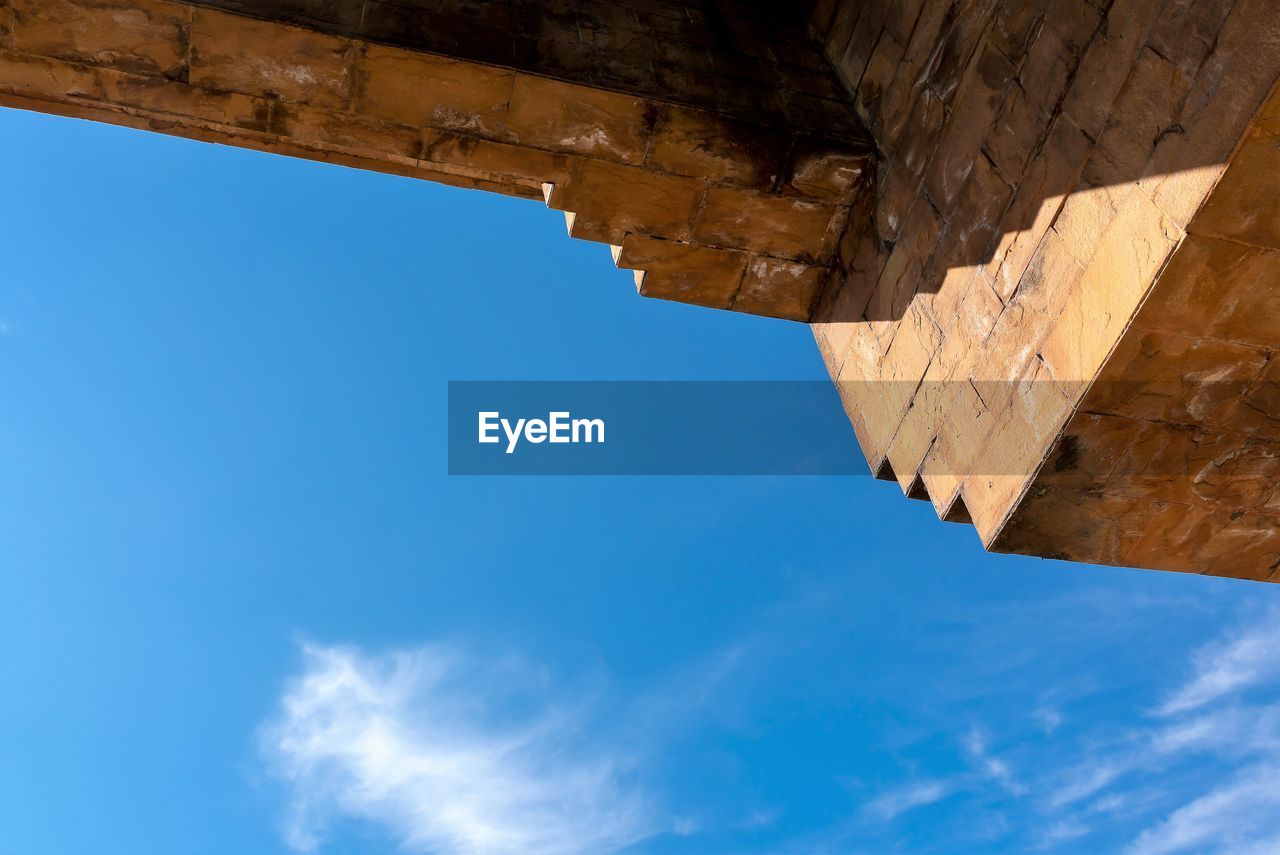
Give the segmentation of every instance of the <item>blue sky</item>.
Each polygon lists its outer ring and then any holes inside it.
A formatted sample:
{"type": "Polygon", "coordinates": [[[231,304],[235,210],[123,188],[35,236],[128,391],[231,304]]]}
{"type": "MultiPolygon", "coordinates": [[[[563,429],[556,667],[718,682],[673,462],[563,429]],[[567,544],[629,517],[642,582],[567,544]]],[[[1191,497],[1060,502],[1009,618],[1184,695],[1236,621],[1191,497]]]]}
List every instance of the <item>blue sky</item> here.
{"type": "Polygon", "coordinates": [[[732,853],[987,852],[1275,852],[1280,838],[1280,591],[1255,584],[983,554],[971,528],[937,522],[930,507],[868,477],[448,477],[445,454],[446,382],[467,379],[823,379],[824,371],[806,327],[641,299],[602,246],[568,240],[559,214],[527,202],[66,120],[1,111],[4,272],[0,292],[0,850],[7,853],[542,852],[732,853]]]}

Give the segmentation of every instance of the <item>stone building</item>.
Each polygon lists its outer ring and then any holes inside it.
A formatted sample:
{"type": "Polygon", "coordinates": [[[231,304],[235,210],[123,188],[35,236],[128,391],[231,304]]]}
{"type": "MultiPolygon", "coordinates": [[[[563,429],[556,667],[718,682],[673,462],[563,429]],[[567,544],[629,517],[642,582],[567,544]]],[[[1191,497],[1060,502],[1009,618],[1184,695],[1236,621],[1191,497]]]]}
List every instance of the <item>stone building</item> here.
{"type": "Polygon", "coordinates": [[[948,520],[972,524],[990,550],[1271,581],[1280,578],[1280,264],[1280,0],[464,0],[0,0],[0,103],[537,199],[565,213],[570,236],[607,244],[643,295],[809,323],[873,471],[948,520]]]}

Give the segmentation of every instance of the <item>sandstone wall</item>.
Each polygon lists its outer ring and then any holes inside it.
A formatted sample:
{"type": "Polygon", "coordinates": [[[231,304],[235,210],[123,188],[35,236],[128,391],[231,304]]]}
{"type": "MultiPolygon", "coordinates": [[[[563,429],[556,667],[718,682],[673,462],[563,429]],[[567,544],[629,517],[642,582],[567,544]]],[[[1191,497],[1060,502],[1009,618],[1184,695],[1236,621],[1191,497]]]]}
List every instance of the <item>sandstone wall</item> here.
{"type": "Polygon", "coordinates": [[[565,212],[570,234],[608,244],[647,296],[814,322],[814,332],[872,468],[951,520],[973,522],[987,547],[1075,559],[1280,580],[1280,449],[1276,448],[1280,178],[1275,89],[1280,73],[1280,0],[823,0],[793,4],[723,0],[0,0],[0,103],[533,198],[565,212]]]}
{"type": "Polygon", "coordinates": [[[1276,184],[1280,174],[1280,91],[1275,92],[1234,155],[1207,202],[1190,220],[1183,239],[1054,446],[1049,459],[996,544],[998,549],[1044,555],[1046,544],[1056,542],[1055,555],[1073,560],[1218,574],[1258,580],[1280,581],[1280,358],[1280,211],[1276,184]]]}
{"type": "MultiPolygon", "coordinates": [[[[1193,226],[1215,205],[1242,220],[1240,190],[1218,183],[1280,73],[1280,8],[1271,0],[842,0],[818,4],[812,24],[880,149],[879,186],[840,244],[840,270],[819,311],[815,334],[872,467],[951,519],[972,519],[987,546],[1044,555],[1266,577],[1280,558],[1280,540],[1251,527],[1254,555],[1234,561],[1229,543],[1200,526],[1195,550],[1171,535],[1137,549],[1116,547],[1117,522],[1127,514],[1137,519],[1161,496],[1189,494],[1199,471],[1158,466],[1180,487],[1128,484],[1086,516],[1062,512],[1104,489],[1104,460],[1149,453],[1150,448],[1070,441],[1070,455],[1043,462],[1070,420],[1073,432],[1100,398],[1138,394],[1136,385],[1094,384],[1105,362],[1122,379],[1141,372],[1140,326],[1193,337],[1155,371],[1177,390],[1185,363],[1200,359],[1201,376],[1258,377],[1269,368],[1280,334],[1274,324],[1243,342],[1205,335],[1237,310],[1206,296],[1205,247],[1193,226]],[[1009,518],[1026,496],[1043,493],[1056,465],[1055,505],[1009,518]],[[1154,303],[1130,332],[1135,312],[1153,294],[1197,309],[1171,316],[1154,303]]],[[[1275,270],[1259,270],[1277,235],[1274,148],[1248,141],[1232,169],[1271,189],[1253,192],[1268,224],[1236,260],[1248,259],[1256,272],[1235,281],[1254,306],[1275,292],[1275,270]]],[[[1220,489],[1215,512],[1227,522],[1268,502],[1254,495],[1240,505],[1220,489]]],[[[1140,407],[1128,414],[1139,420],[1155,414],[1140,407]]]]}
{"type": "Polygon", "coordinates": [[[801,26],[718,5],[662,1],[509,3],[456,0],[426,5],[355,0],[208,0],[198,3],[157,0],[0,0],[0,104],[42,110],[545,200],[567,214],[571,235],[613,245],[618,265],[638,270],[637,283],[646,295],[797,320],[808,320],[861,182],[871,144],[839,94],[837,80],[801,26]]]}

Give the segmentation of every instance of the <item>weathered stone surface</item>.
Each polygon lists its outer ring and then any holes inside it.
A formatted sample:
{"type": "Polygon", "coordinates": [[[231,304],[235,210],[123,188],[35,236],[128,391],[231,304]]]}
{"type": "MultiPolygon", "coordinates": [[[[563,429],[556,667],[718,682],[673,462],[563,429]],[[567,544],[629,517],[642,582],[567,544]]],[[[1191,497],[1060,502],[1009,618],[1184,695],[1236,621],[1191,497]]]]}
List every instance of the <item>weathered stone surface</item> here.
{"type": "MultiPolygon", "coordinates": [[[[600,237],[592,238],[619,245],[627,233],[639,233],[687,242],[691,237],[691,224],[704,190],[704,184],[694,179],[649,171],[638,167],[630,167],[599,160],[582,161],[555,198],[552,206],[568,211],[572,211],[598,225],[600,237]]],[[[740,244],[728,243],[727,247],[738,248],[740,244]]]]}
{"type": "Polygon", "coordinates": [[[1248,139],[1236,154],[1204,208],[1195,219],[1196,233],[1229,239],[1271,249],[1280,249],[1280,199],[1271,183],[1259,177],[1280,175],[1280,138],[1259,135],[1248,139]]]}
{"type": "Polygon", "coordinates": [[[1163,3],[1158,0],[1115,0],[1108,10],[1103,27],[1085,50],[1074,82],[1064,101],[1063,112],[1080,128],[1093,139],[1099,138],[1116,100],[1133,68],[1135,60],[1153,26],[1163,3]]]}
{"type": "Polygon", "coordinates": [[[1273,0],[1236,0],[1209,54],[1205,59],[1177,117],[1175,132],[1167,133],[1158,140],[1141,185],[1173,220],[1186,228],[1214,186],[1241,139],[1241,132],[1275,92],[1277,58],[1280,54],[1280,15],[1276,14],[1273,0]]]}
{"type": "Polygon", "coordinates": [[[1259,376],[1268,362],[1266,351],[1215,339],[1205,339],[1183,334],[1144,331],[1137,327],[1115,348],[1089,397],[1093,412],[1121,414],[1143,420],[1231,429],[1230,415],[1244,395],[1249,382],[1259,376]]]}
{"type": "Polygon", "coordinates": [[[1065,296],[1062,311],[1041,348],[1043,360],[1059,381],[1086,381],[1095,376],[1160,269],[1171,255],[1182,236],[1180,230],[1134,187],[1093,255],[1083,274],[1065,296]]]}
{"type": "Polygon", "coordinates": [[[761,253],[818,264],[828,264],[832,258],[837,226],[836,218],[841,209],[830,203],[756,193],[721,187],[712,187],[708,193],[696,230],[697,238],[715,245],[742,247],[761,253]],[[814,235],[822,235],[818,242],[814,242],[814,235]]]}
{"type": "MultiPolygon", "coordinates": [[[[1065,205],[1070,205],[1077,195],[1070,192],[1075,186],[1076,178],[1090,150],[1090,142],[1084,134],[1060,114],[1053,122],[1043,144],[1030,163],[1017,186],[1015,195],[999,227],[1000,235],[986,267],[1002,300],[1009,300],[1027,268],[1039,252],[1051,226],[1056,230],[1065,205]]],[[[1093,252],[1089,248],[1082,263],[1086,263],[1093,252]]]]}
{"type": "Polygon", "coordinates": [[[104,95],[102,70],[48,59],[5,52],[0,55],[0,71],[5,89],[22,97],[40,100],[47,92],[62,92],[69,99],[101,99],[104,95]]]}
{"type": "Polygon", "coordinates": [[[739,291],[733,303],[733,309],[749,313],[806,322],[811,316],[812,307],[828,274],[827,268],[767,257],[754,257],[749,263],[739,291]]]}
{"type": "Polygon", "coordinates": [[[682,175],[728,182],[763,191],[769,191],[781,174],[791,140],[779,129],[750,124],[706,111],[663,105],[659,109],[647,162],[658,169],[682,175]]]}
{"type": "Polygon", "coordinates": [[[271,131],[299,142],[331,150],[376,157],[383,156],[412,168],[423,157],[424,143],[422,131],[415,127],[373,120],[363,116],[305,108],[286,109],[278,105],[271,105],[268,115],[268,126],[271,131]]]}
{"type": "Polygon", "coordinates": [[[511,97],[511,107],[508,121],[513,133],[524,142],[551,149],[597,156],[623,163],[637,164],[642,161],[656,117],[656,106],[644,100],[621,94],[579,87],[556,81],[521,74],[516,81],[511,97]]]}
{"type": "Polygon", "coordinates": [[[358,63],[358,91],[355,108],[362,113],[400,123],[461,131],[490,136],[502,136],[506,129],[506,115],[515,79],[513,72],[456,60],[376,45],[368,45],[358,63]]]}
{"type": "Polygon", "coordinates": [[[845,204],[851,203],[863,185],[866,172],[872,165],[872,153],[853,150],[846,143],[805,136],[798,142],[792,154],[792,168],[788,186],[800,195],[816,198],[830,199],[845,204]]]}
{"type": "MultiPolygon", "coordinates": [[[[98,76],[102,98],[111,103],[129,109],[182,117],[198,122],[235,127],[244,131],[279,132],[283,130],[273,119],[274,105],[266,100],[239,93],[217,92],[198,88],[161,78],[129,74],[103,69],[98,76]]],[[[379,148],[387,144],[379,133],[379,148]]]]}
{"type": "MultiPolygon", "coordinates": [[[[1040,142],[1049,132],[1055,110],[1076,67],[1075,57],[1055,30],[1046,25],[1036,38],[1017,77],[1017,86],[1009,92],[1001,112],[987,141],[985,149],[1007,182],[1017,183],[1040,142]]],[[[1072,5],[1070,0],[1060,5],[1072,5]]],[[[1020,2],[1019,6],[1031,5],[1020,2]]]]}
{"type": "Polygon", "coordinates": [[[192,13],[190,83],[201,88],[273,97],[296,103],[331,109],[344,108],[350,96],[353,45],[347,40],[330,37],[299,28],[282,26],[196,8],[192,13]]]}
{"type": "Polygon", "coordinates": [[[1280,555],[1275,527],[1280,510],[1280,381],[1274,287],[1279,278],[1280,19],[1271,0],[825,0],[809,8],[828,66],[788,6],[676,0],[487,4],[481,21],[472,0],[438,0],[428,5],[356,0],[0,0],[0,103],[539,199],[565,212],[570,235],[611,244],[644,295],[816,323],[814,333],[872,470],[951,519],[971,520],[988,547],[1087,560],[1275,579],[1280,555]]]}
{"type": "Polygon", "coordinates": [[[575,161],[572,156],[519,145],[493,141],[459,133],[429,133],[423,134],[424,142],[422,161],[468,167],[498,175],[515,177],[538,176],[545,181],[554,183],[567,181],[575,161]]]}
{"type": "Polygon", "coordinates": [[[926,3],[905,35],[885,24],[905,3],[859,4],[839,2],[822,27],[832,59],[882,148],[872,233],[851,227],[840,245],[841,266],[866,253],[854,288],[848,273],[821,304],[817,337],[873,471],[892,472],[908,495],[927,494],[942,517],[962,506],[988,547],[1081,560],[1214,572],[1217,561],[1242,578],[1269,578],[1273,571],[1257,565],[1275,545],[1258,527],[1273,512],[1271,446],[1278,422],[1267,415],[1280,401],[1270,382],[1279,327],[1268,298],[1280,273],[1274,269],[1275,194],[1270,150],[1258,143],[1280,125],[1262,102],[1280,76],[1279,20],[1258,1],[1189,3],[1158,0],[926,3]],[[922,307],[939,330],[940,344],[919,324],[922,307]],[[878,395],[847,381],[873,377],[878,395]],[[883,61],[893,55],[903,64],[888,76],[883,61]],[[1130,458],[1150,464],[1139,471],[1119,465],[1130,458]],[[1248,560],[1226,555],[1235,543],[1248,560]]]}
{"type": "Polygon", "coordinates": [[[964,87],[953,110],[925,179],[925,187],[930,197],[940,210],[947,211],[959,193],[998,114],[1013,78],[1013,67],[997,50],[988,46],[983,48],[967,76],[964,87]]]}
{"type": "Polygon", "coordinates": [[[740,285],[747,260],[746,253],[711,248],[683,242],[628,234],[615,253],[615,262],[620,267],[644,272],[637,280],[640,292],[644,295],[715,308],[730,308],[740,285]]]}
{"type": "MultiPolygon", "coordinates": [[[[672,30],[652,15],[585,2],[568,17],[515,3],[490,8],[482,25],[460,13],[469,0],[450,0],[429,10],[378,2],[269,0],[49,0],[22,0],[15,7],[5,2],[0,67],[8,66],[7,102],[281,153],[537,199],[545,183],[555,187],[550,203],[564,211],[571,235],[617,245],[630,235],[680,241],[719,251],[769,257],[735,309],[805,319],[833,257],[844,207],[869,180],[870,142],[841,101],[834,75],[787,12],[731,15],[713,33],[682,0],[651,0],[690,23],[672,30]],[[713,78],[733,74],[739,83],[727,90],[713,78]],[[535,43],[520,31],[534,24],[535,43]],[[789,281],[796,293],[777,290],[789,281]]],[[[717,280],[703,290],[716,295],[725,286],[717,280]]],[[[724,295],[697,299],[719,304],[724,295]]]]}
{"type": "MultiPolygon", "coordinates": [[[[920,199],[911,211],[879,274],[878,280],[866,310],[867,318],[873,321],[886,321],[901,317],[922,283],[923,269],[935,249],[943,224],[933,207],[924,199],[920,199]]],[[[886,325],[881,329],[886,333],[892,329],[891,325],[886,325]]]]}
{"type": "Polygon", "coordinates": [[[143,74],[156,74],[175,79],[185,76],[187,61],[189,8],[179,4],[148,0],[12,0],[9,10],[20,32],[14,47],[27,53],[91,63],[143,74]]]}

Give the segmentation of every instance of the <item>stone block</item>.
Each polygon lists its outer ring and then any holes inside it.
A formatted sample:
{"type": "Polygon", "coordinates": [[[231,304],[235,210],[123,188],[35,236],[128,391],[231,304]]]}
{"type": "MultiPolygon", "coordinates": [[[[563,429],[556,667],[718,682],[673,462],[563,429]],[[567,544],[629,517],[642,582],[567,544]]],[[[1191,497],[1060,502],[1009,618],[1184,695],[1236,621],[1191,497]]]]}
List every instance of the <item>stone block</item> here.
{"type": "Polygon", "coordinates": [[[1197,427],[1139,420],[1138,431],[1126,455],[1109,476],[1106,489],[1114,493],[1148,501],[1217,505],[1238,510],[1259,507],[1270,498],[1272,488],[1280,474],[1280,448],[1272,441],[1233,434],[1201,430],[1197,427]]]}
{"type": "Polygon", "coordinates": [[[146,111],[173,121],[186,120],[266,133],[278,131],[271,118],[276,105],[266,100],[239,93],[212,91],[159,77],[130,74],[103,68],[100,77],[105,100],[128,109],[146,111]]]}
{"type": "Polygon", "coordinates": [[[797,141],[793,152],[788,186],[789,190],[803,196],[834,201],[841,204],[850,204],[866,182],[866,174],[873,166],[873,153],[868,147],[845,140],[828,139],[806,136],[797,141]]]}
{"type": "MultiPolygon", "coordinates": [[[[1232,429],[1245,435],[1262,437],[1272,441],[1280,441],[1280,360],[1273,356],[1258,378],[1245,389],[1235,408],[1227,414],[1232,429]]],[[[1280,503],[1280,481],[1277,482],[1273,491],[1273,499],[1280,503]]],[[[1272,504],[1269,509],[1280,514],[1280,504],[1272,504]]]]}
{"type": "Polygon", "coordinates": [[[11,9],[14,46],[23,52],[101,65],[140,74],[152,74],[176,79],[186,76],[190,7],[175,3],[139,0],[12,0],[11,9]]]}
{"type": "Polygon", "coordinates": [[[1270,249],[1280,249],[1280,196],[1277,192],[1277,181],[1280,177],[1280,139],[1268,136],[1251,136],[1239,149],[1208,200],[1188,228],[1194,233],[1224,238],[1270,249]]]}
{"type": "Polygon", "coordinates": [[[1032,40],[1042,25],[1048,0],[1000,0],[993,18],[990,39],[993,45],[1007,57],[1016,62],[1026,53],[1032,40]]]}
{"type": "Polygon", "coordinates": [[[899,412],[903,412],[917,384],[922,380],[942,341],[942,332],[920,304],[914,303],[901,321],[885,354],[880,371],[882,379],[887,381],[886,393],[900,401],[899,412]]]}
{"type": "Polygon", "coordinates": [[[1063,112],[1092,139],[1098,139],[1130,74],[1137,56],[1157,19],[1164,0],[1116,0],[1109,8],[1101,31],[1088,45],[1071,86],[1063,102],[1063,112]]]}
{"type": "Polygon", "coordinates": [[[1079,411],[1074,414],[1055,444],[1036,480],[1037,485],[1055,488],[1069,488],[1081,490],[1100,490],[1108,485],[1113,472],[1124,463],[1131,447],[1142,429],[1140,420],[1124,416],[1079,411]]]}
{"type": "Polygon", "coordinates": [[[359,76],[355,108],[360,113],[404,124],[437,128],[495,137],[507,136],[506,116],[516,76],[514,72],[450,58],[370,44],[358,62],[359,76]]]}
{"type": "Polygon", "coordinates": [[[644,276],[638,279],[640,293],[645,296],[678,301],[716,308],[729,308],[739,287],[747,261],[746,253],[711,248],[685,242],[655,238],[643,235],[628,234],[615,252],[615,262],[620,268],[644,271],[644,276]]]}
{"type": "Polygon", "coordinates": [[[304,108],[290,108],[277,103],[272,105],[271,128],[274,132],[300,143],[350,154],[384,158],[408,166],[415,166],[424,154],[423,134],[418,128],[344,112],[334,112],[304,108]]]}
{"type": "MultiPolygon", "coordinates": [[[[1038,351],[1057,313],[1046,314],[1015,301],[1009,304],[997,319],[983,346],[973,359],[968,377],[988,412],[998,415],[1013,408],[1017,397],[1027,392],[1022,386],[1030,375],[1040,372],[1041,368],[1038,351]]],[[[1052,381],[1052,373],[1042,375],[1052,381]]]]}
{"type": "Polygon", "coordinates": [[[508,122],[513,137],[521,143],[561,151],[578,153],[628,164],[638,164],[643,161],[658,114],[658,104],[641,98],[519,73],[513,87],[508,122]]]}
{"type": "Polygon", "coordinates": [[[780,259],[756,256],[749,261],[741,287],[732,306],[737,311],[797,321],[808,321],[819,293],[828,274],[828,269],[780,259]]]}
{"type": "Polygon", "coordinates": [[[1280,327],[1280,302],[1275,298],[1276,283],[1280,281],[1280,252],[1241,245],[1231,241],[1189,234],[1162,273],[1158,285],[1141,309],[1134,323],[1140,329],[1196,334],[1260,348],[1275,348],[1280,327]]]}
{"type": "Polygon", "coordinates": [[[873,473],[880,469],[891,438],[901,418],[910,394],[888,394],[900,389],[901,384],[886,385],[880,376],[880,369],[883,353],[876,338],[866,326],[860,326],[854,333],[836,383],[845,410],[854,428],[862,451],[873,473]]]}
{"type": "Polygon", "coordinates": [[[939,33],[953,11],[949,4],[928,2],[924,4],[906,43],[906,47],[891,81],[882,92],[877,107],[879,131],[876,137],[880,149],[890,158],[897,157],[901,143],[909,144],[915,139],[914,135],[903,138],[903,131],[913,111],[920,108],[920,100],[928,98],[936,102],[937,98],[925,85],[924,69],[934,56],[939,33]]]}
{"type": "MultiPolygon", "coordinates": [[[[1177,555],[1189,553],[1196,566],[1209,575],[1273,582],[1280,580],[1280,515],[1272,513],[1247,513],[1239,515],[1224,509],[1215,509],[1205,530],[1213,532],[1211,537],[1189,537],[1185,542],[1192,549],[1172,554],[1177,555]]],[[[1159,559],[1159,551],[1148,555],[1134,555],[1135,558],[1159,559]]],[[[1148,560],[1148,566],[1158,566],[1148,560]]]]}
{"type": "Polygon", "coordinates": [[[646,164],[662,170],[682,175],[726,182],[760,190],[769,190],[781,174],[790,141],[789,135],[783,130],[745,122],[705,111],[674,105],[661,105],[646,164]]]}
{"type": "Polygon", "coordinates": [[[1015,195],[1001,224],[999,236],[987,269],[999,294],[1007,300],[1018,283],[1048,230],[1058,216],[1070,188],[1074,187],[1081,167],[1092,145],[1080,130],[1060,115],[1052,125],[1047,137],[1015,188],[1015,195]]]}
{"type": "Polygon", "coordinates": [[[710,244],[745,249],[758,253],[816,264],[828,264],[833,256],[838,214],[846,210],[829,203],[765,194],[725,187],[711,187],[695,229],[695,238],[710,244]]]}
{"type": "Polygon", "coordinates": [[[1100,9],[1105,8],[1103,4],[1090,0],[1052,0],[1045,6],[1045,30],[1053,33],[1062,40],[1065,51],[1078,60],[1097,35],[1101,19],[1100,9]]]}
{"type": "Polygon", "coordinates": [[[926,199],[921,198],[913,208],[881,271],[866,309],[868,320],[887,320],[901,318],[922,282],[923,269],[933,252],[943,226],[936,213],[926,199]]]}
{"type": "Polygon", "coordinates": [[[1148,48],[1139,53],[1129,77],[1105,125],[1097,147],[1084,172],[1084,180],[1092,186],[1112,186],[1136,181],[1145,174],[1145,168],[1157,143],[1165,133],[1177,133],[1176,118],[1192,82],[1180,68],[1148,48]]]}
{"type": "Polygon", "coordinates": [[[986,436],[993,424],[993,420],[971,384],[957,380],[946,382],[944,389],[945,401],[940,405],[946,416],[946,423],[929,450],[920,468],[921,477],[940,515],[948,510],[962,491],[962,484],[966,476],[973,472],[972,462],[978,455],[986,436]]]}
{"type": "Polygon", "coordinates": [[[351,86],[352,43],[346,40],[299,28],[261,21],[195,7],[192,11],[190,83],[203,88],[279,98],[291,102],[329,109],[341,109],[348,103],[351,86]]]}
{"type": "MultiPolygon", "coordinates": [[[[557,184],[552,200],[554,207],[574,212],[582,223],[582,237],[620,245],[625,235],[635,233],[686,241],[691,239],[691,222],[705,188],[704,183],[694,179],[592,159],[582,160],[579,167],[563,185],[557,184]]],[[[728,244],[726,248],[743,248],[728,244]]]]}
{"type": "Polygon", "coordinates": [[[1009,302],[1015,302],[1050,318],[1063,295],[1070,293],[1071,289],[1083,273],[1084,268],[1070,251],[1065,241],[1055,231],[1049,230],[1010,295],[1000,295],[1009,302]]]}
{"type": "Polygon", "coordinates": [[[1026,166],[1050,128],[1055,109],[1066,88],[1068,80],[1074,69],[1074,58],[1062,40],[1054,31],[1047,29],[1037,37],[1018,74],[1018,86],[1012,89],[985,145],[993,160],[1008,182],[1018,182],[1026,166]]]}
{"type": "Polygon", "coordinates": [[[1043,363],[1031,362],[1026,373],[1017,383],[1008,408],[992,413],[992,422],[970,463],[963,484],[964,497],[983,543],[990,545],[1021,498],[1048,453],[1053,440],[1065,424],[1071,412],[1071,403],[1044,372],[1043,363]]]}
{"type": "Polygon", "coordinates": [[[1201,425],[1208,428],[1231,428],[1230,414],[1244,395],[1247,385],[1260,375],[1268,360],[1267,351],[1213,339],[1204,339],[1168,332],[1143,331],[1140,327],[1132,327],[1110,356],[1088,396],[1090,411],[1117,414],[1154,421],[1201,425]]]}
{"type": "Polygon", "coordinates": [[[881,32],[871,56],[859,82],[856,95],[859,114],[870,119],[868,125],[873,134],[883,136],[883,125],[880,107],[885,90],[890,88],[905,51],[904,46],[887,27],[881,32]]]}
{"type": "Polygon", "coordinates": [[[1014,69],[997,49],[984,44],[965,76],[936,153],[925,176],[925,189],[943,215],[947,215],[968,176],[981,147],[989,135],[1012,81],[1014,69]]]}
{"type": "MultiPolygon", "coordinates": [[[[919,385],[914,391],[907,409],[889,442],[886,457],[902,490],[909,495],[920,477],[923,463],[946,418],[944,407],[949,403],[948,386],[940,361],[935,358],[929,365],[919,385]]],[[[928,492],[928,484],[924,482],[924,489],[928,492]]]]}
{"type": "Polygon", "coordinates": [[[1060,210],[1052,221],[1052,229],[1080,264],[1087,265],[1091,260],[1100,242],[1115,218],[1118,200],[1122,200],[1132,185],[1118,187],[1094,186],[1081,184],[1063,200],[1060,210]]]}
{"type": "Polygon", "coordinates": [[[1062,300],[1063,311],[1042,346],[1042,357],[1058,380],[1069,383],[1092,380],[1154,281],[1155,274],[1165,263],[1182,237],[1182,232],[1143,194],[1133,186],[1081,277],[1062,300]]]}
{"type": "Polygon", "coordinates": [[[954,211],[947,219],[936,250],[926,269],[920,291],[936,291],[951,268],[976,268],[988,262],[1006,210],[1014,192],[987,157],[981,155],[974,160],[969,177],[955,202],[954,211]]]}
{"type": "Polygon", "coordinates": [[[1235,4],[1235,0],[1171,0],[1165,6],[1148,41],[1148,46],[1177,65],[1190,78],[1198,74],[1206,57],[1212,52],[1226,18],[1235,4]]]}
{"type": "Polygon", "coordinates": [[[433,162],[455,164],[511,177],[539,182],[562,183],[568,179],[575,160],[574,156],[518,145],[504,143],[462,134],[427,132],[423,159],[433,162]]]}
{"type": "Polygon", "coordinates": [[[34,57],[3,51],[0,55],[0,88],[26,98],[55,100],[72,99],[90,99],[99,101],[104,98],[103,69],[74,65],[41,57],[34,57]]]}

